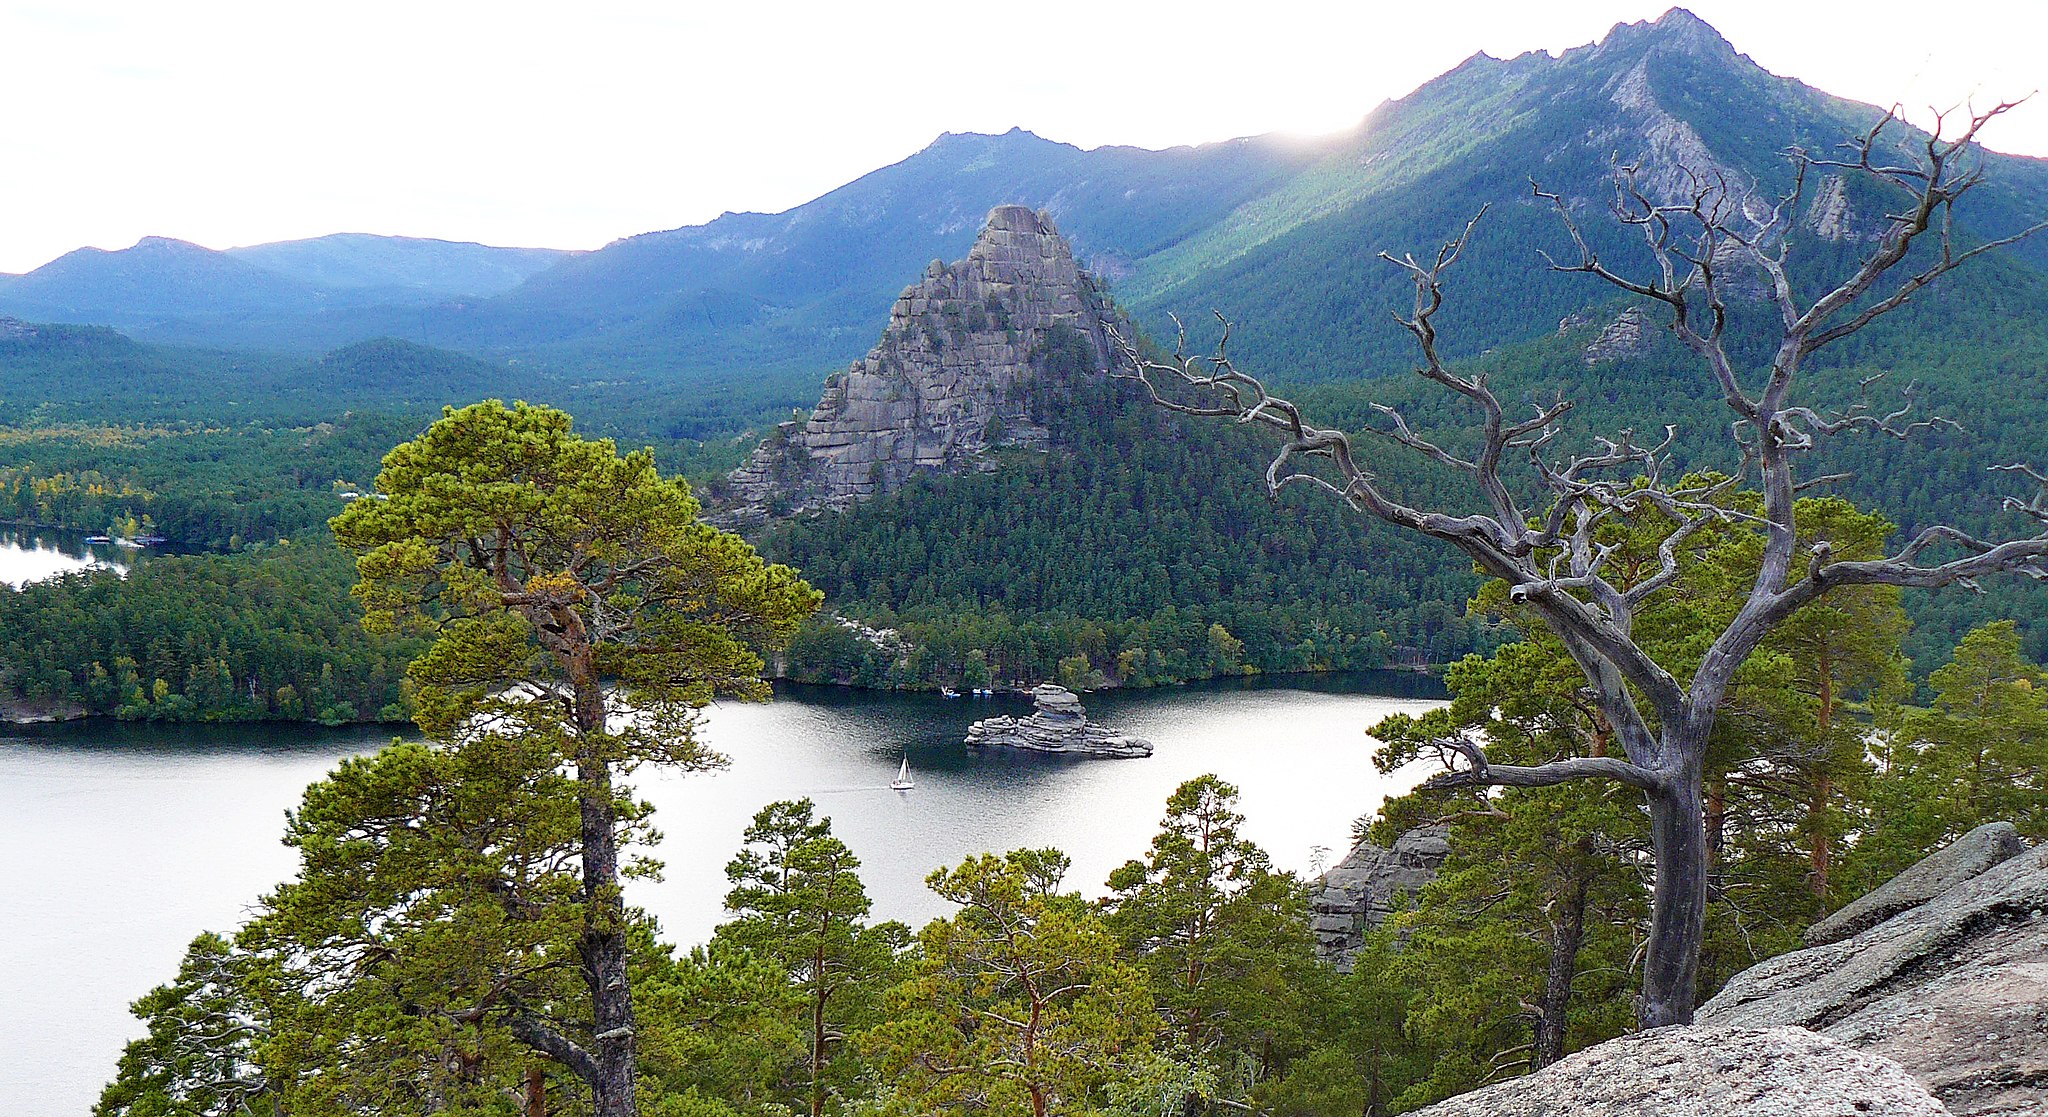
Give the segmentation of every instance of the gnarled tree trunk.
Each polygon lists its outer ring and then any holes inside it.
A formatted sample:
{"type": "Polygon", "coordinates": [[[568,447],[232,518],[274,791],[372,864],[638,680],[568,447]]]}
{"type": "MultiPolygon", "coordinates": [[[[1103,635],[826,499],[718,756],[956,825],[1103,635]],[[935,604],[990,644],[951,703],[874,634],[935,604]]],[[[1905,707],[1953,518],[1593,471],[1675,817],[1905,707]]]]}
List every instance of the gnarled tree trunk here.
{"type": "Polygon", "coordinates": [[[1704,938],[1708,864],[1702,793],[1697,775],[1676,779],[1676,786],[1648,796],[1656,864],[1649,942],[1637,1019],[1645,1029],[1692,1022],[1699,957],[1704,938]]]}
{"type": "Polygon", "coordinates": [[[587,668],[575,673],[575,719],[578,737],[577,771],[581,818],[584,929],[578,945],[593,1009],[593,1109],[597,1117],[637,1117],[635,1016],[627,964],[629,947],[618,858],[618,821],[609,759],[603,753],[606,717],[601,681],[587,668]]]}

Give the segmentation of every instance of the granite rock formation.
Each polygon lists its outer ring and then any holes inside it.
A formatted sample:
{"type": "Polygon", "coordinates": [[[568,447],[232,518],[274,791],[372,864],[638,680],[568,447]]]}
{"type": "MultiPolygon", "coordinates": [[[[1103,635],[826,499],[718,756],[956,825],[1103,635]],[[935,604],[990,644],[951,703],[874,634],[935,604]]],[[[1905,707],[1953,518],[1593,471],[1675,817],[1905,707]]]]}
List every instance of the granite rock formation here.
{"type": "Polygon", "coordinates": [[[1795,1027],[1751,1028],[1693,1026],[1667,1027],[1629,1035],[1590,1047],[1527,1077],[1484,1088],[1416,1111],[1413,1117],[1911,1117],[1945,1117],[1949,1113],[1920,1083],[1892,1060],[1795,1027]]]}
{"type": "Polygon", "coordinates": [[[1362,947],[1365,935],[1385,922],[1399,907],[1402,896],[1412,896],[1436,878],[1449,852],[1447,826],[1425,826],[1409,830],[1396,838],[1391,849],[1365,841],[1357,843],[1343,861],[1322,874],[1311,897],[1312,926],[1316,936],[1318,957],[1347,973],[1353,956],[1362,947]]]}
{"type": "Polygon", "coordinates": [[[1640,307],[1630,306],[1602,327],[1599,333],[1582,351],[1582,363],[1589,367],[1601,362],[1644,355],[1652,350],[1655,344],[1655,328],[1648,313],[1640,307]]]}
{"type": "MultiPolygon", "coordinates": [[[[2002,860],[1849,937],[1773,958],[1736,975],[1696,1016],[1702,1025],[1759,1027],[1797,1024],[1857,1049],[1897,1061],[1958,1117],[1999,1117],[2048,1113],[2048,845],[2002,860]]],[[[1948,878],[1957,866],[1981,861],[2004,844],[1999,827],[1986,826],[1903,874],[1894,896],[1920,891],[1919,885],[1948,878]]]]}
{"type": "Polygon", "coordinates": [[[1927,857],[1877,889],[1849,903],[1807,929],[1802,936],[1808,945],[1817,946],[1842,941],[1934,898],[1961,883],[2025,851],[2027,845],[2010,822],[1985,823],[1927,857]]]}
{"type": "Polygon", "coordinates": [[[965,259],[950,265],[934,260],[922,280],[900,294],[880,341],[867,357],[828,379],[820,402],[807,420],[782,423],[726,481],[724,501],[731,519],[743,522],[820,509],[838,509],[901,487],[915,471],[991,469],[990,450],[1007,447],[1047,449],[1046,409],[1080,381],[1104,376],[1114,361],[1107,329],[1118,321],[1104,292],[1076,263],[1071,250],[1047,216],[1021,206],[998,206],[965,259]]]}
{"type": "Polygon", "coordinates": [[[1044,684],[1033,689],[1035,713],[1022,719],[1002,715],[975,722],[968,731],[965,743],[971,747],[1007,747],[1057,754],[1118,758],[1151,756],[1154,746],[1145,739],[1129,737],[1087,721],[1085,709],[1074,693],[1058,685],[1044,684]]]}

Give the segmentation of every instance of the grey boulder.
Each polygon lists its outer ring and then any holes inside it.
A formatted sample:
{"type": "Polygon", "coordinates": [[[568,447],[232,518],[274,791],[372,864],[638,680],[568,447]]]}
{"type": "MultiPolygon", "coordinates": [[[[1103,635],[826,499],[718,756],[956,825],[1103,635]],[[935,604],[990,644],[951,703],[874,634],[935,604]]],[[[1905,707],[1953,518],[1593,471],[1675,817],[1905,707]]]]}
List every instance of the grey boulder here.
{"type": "Polygon", "coordinates": [[[1702,1027],[1696,1025],[1664,1028],[1625,1036],[1588,1048],[1529,1076],[1462,1095],[1416,1112],[1412,1117],[1947,1117],[1948,1112],[1920,1083],[1893,1061],[1799,1028],[1702,1027]]]}
{"type": "MultiPolygon", "coordinates": [[[[1849,938],[1782,955],[1737,974],[1696,1016],[1702,1025],[1758,1027],[1797,1025],[1895,1061],[1916,1077],[1958,1117],[1999,1117],[2048,1114],[2048,846],[2009,858],[1849,938]]],[[[1946,849],[1928,859],[1937,865],[1953,860],[1946,849]]],[[[1981,830],[1958,841],[1984,844],[1981,830]]],[[[1943,874],[1931,868],[1922,879],[1939,879],[1943,874]]]]}
{"type": "Polygon", "coordinates": [[[1029,751],[1091,757],[1122,758],[1148,757],[1154,752],[1152,742],[1141,738],[1131,737],[1090,722],[1077,696],[1067,689],[1053,684],[1041,684],[1033,690],[1034,713],[1023,719],[1003,715],[975,722],[969,727],[965,742],[969,747],[1006,747],[1029,751]]]}
{"type": "Polygon", "coordinates": [[[2026,845],[2010,822],[1994,822],[1981,825],[1895,877],[1891,881],[1847,905],[1809,928],[1802,936],[1809,945],[1823,945],[1847,939],[1902,912],[1929,901],[1954,886],[2025,851],[2026,845]]]}

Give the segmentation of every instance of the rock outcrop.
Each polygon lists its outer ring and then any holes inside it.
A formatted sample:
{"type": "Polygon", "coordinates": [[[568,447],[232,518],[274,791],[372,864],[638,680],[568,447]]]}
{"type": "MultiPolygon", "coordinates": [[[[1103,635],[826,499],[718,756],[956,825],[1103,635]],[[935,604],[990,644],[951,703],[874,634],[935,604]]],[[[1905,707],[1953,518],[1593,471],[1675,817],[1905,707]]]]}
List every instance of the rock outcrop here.
{"type": "Polygon", "coordinates": [[[990,469],[989,451],[1003,447],[1045,449],[1049,442],[1044,410],[1083,380],[1102,377],[1114,362],[1108,328],[1118,320],[1097,283],[1077,266],[1070,248],[1047,217],[1022,206],[997,206],[986,225],[965,259],[950,265],[934,260],[922,280],[899,296],[881,340],[867,357],[827,380],[821,400],[808,419],[781,424],[725,482],[726,517],[742,522],[818,509],[841,508],[902,486],[915,471],[990,469]]]}
{"type": "Polygon", "coordinates": [[[971,747],[1006,747],[1057,754],[1119,758],[1151,756],[1154,746],[1145,739],[1129,737],[1089,722],[1077,695],[1063,687],[1046,683],[1033,689],[1035,713],[1023,719],[1003,715],[975,722],[968,730],[966,744],[971,747]]]}
{"type": "Polygon", "coordinates": [[[1589,367],[1604,361],[1644,355],[1653,349],[1655,342],[1652,324],[1649,314],[1640,307],[1630,306],[1603,327],[1599,333],[1585,348],[1582,354],[1582,362],[1589,367]]]}
{"type": "Polygon", "coordinates": [[[1411,896],[1435,879],[1448,854],[1448,827],[1429,826],[1412,829],[1398,836],[1390,849],[1364,840],[1355,845],[1345,859],[1322,875],[1311,897],[1312,922],[1319,957],[1345,973],[1368,932],[1382,925],[1400,906],[1402,896],[1411,896]]]}
{"type": "Polygon", "coordinates": [[[1825,945],[1846,939],[1933,899],[1944,892],[2025,851],[2027,846],[2010,822],[1992,822],[1979,827],[1927,857],[1882,886],[1848,904],[1804,931],[1803,939],[1810,945],[1825,945]]]}
{"type": "Polygon", "coordinates": [[[1891,1060],[1796,1027],[1749,1028],[1677,1026],[1628,1035],[1588,1048],[1529,1076],[1475,1091],[1417,1111],[1412,1117],[1946,1117],[1948,1111],[1909,1073],[1891,1060]]]}
{"type": "MultiPolygon", "coordinates": [[[[2048,1113],[2048,845],[2004,859],[1846,938],[1783,955],[1743,971],[1698,1011],[1702,1025],[1759,1027],[1797,1025],[1899,1063],[1959,1117],[1986,1117],[2048,1113]]],[[[1931,857],[1893,883],[1892,898],[1912,897],[1997,854],[2007,843],[2000,828],[1986,826],[1931,857]]]]}

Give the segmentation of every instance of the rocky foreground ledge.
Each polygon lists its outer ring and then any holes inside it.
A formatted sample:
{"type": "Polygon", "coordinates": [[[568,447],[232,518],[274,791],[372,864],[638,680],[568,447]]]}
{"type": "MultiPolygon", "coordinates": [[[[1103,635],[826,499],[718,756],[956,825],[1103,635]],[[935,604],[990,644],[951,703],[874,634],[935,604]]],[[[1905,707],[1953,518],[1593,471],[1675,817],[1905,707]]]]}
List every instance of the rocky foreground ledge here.
{"type": "Polygon", "coordinates": [[[2035,1117],[2048,1113],[2048,844],[2028,848],[2014,827],[2002,822],[1980,826],[1808,931],[1809,947],[1770,959],[1735,976],[1697,1012],[1696,1025],[1658,1029],[1597,1044],[1530,1076],[1472,1092],[1419,1111],[1413,1117],[2035,1117]]]}
{"type": "Polygon", "coordinates": [[[1007,747],[1054,754],[1113,758],[1146,757],[1154,752],[1151,741],[1127,736],[1088,722],[1085,709],[1073,691],[1046,683],[1033,689],[1035,713],[1023,719],[1003,715],[978,721],[969,728],[965,743],[970,747],[1007,747]]]}
{"type": "Polygon", "coordinates": [[[2028,850],[2008,823],[1992,823],[1974,830],[1821,925],[1813,938],[1831,940],[1765,961],[1735,977],[1698,1011],[1699,1024],[1744,1027],[1801,1026],[1872,1056],[1896,1060],[1957,1117],[2037,1117],[2048,1112],[2048,843],[2028,850]]]}
{"type": "Polygon", "coordinates": [[[1412,1117],[1949,1117],[1949,1111],[1897,1063],[1797,1027],[1754,1028],[1677,1026],[1629,1035],[1591,1047],[1533,1075],[1472,1092],[1417,1111],[1412,1117]]]}

